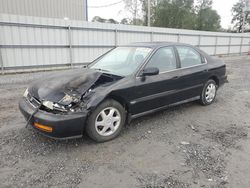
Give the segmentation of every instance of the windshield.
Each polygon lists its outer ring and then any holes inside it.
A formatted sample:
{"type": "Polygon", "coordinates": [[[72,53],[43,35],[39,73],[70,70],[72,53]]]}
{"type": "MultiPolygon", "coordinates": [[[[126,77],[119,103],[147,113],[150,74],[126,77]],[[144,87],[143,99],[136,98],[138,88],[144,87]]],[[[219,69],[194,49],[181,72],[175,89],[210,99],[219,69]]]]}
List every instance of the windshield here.
{"type": "Polygon", "coordinates": [[[141,47],[117,47],[99,59],[94,62],[90,67],[92,69],[96,69],[101,71],[108,72],[111,74],[119,75],[123,76],[127,76],[135,72],[135,71],[142,63],[147,56],[151,51],[152,50],[151,48],[141,47]]]}

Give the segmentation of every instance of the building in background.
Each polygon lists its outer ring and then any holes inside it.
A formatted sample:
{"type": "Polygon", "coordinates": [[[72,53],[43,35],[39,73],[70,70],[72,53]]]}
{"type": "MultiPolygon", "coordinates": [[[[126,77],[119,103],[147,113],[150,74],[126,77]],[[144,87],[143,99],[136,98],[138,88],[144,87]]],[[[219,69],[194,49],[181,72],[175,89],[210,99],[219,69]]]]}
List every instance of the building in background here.
{"type": "Polygon", "coordinates": [[[62,19],[83,20],[87,20],[87,0],[0,0],[0,13],[7,14],[11,14],[29,16],[43,17],[56,18],[62,19]]]}

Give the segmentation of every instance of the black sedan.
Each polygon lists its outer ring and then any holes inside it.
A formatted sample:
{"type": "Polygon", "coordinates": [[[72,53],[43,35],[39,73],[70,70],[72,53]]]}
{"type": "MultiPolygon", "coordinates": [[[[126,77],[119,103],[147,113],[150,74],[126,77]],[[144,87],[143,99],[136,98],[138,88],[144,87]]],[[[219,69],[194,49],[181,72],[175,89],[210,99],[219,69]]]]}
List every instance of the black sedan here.
{"type": "Polygon", "coordinates": [[[102,142],[110,140],[118,136],[121,131],[123,126],[132,119],[163,109],[167,107],[196,100],[199,100],[202,105],[209,105],[215,100],[217,89],[227,81],[226,70],[226,66],[221,60],[211,57],[202,51],[190,45],[177,43],[156,42],[154,43],[136,43],[115,48],[98,58],[85,68],[69,70],[58,73],[51,73],[50,77],[37,81],[27,88],[19,104],[20,110],[28,122],[34,128],[45,135],[50,137],[63,139],[68,138],[82,137],[84,130],[93,139],[98,142],[102,142]]]}

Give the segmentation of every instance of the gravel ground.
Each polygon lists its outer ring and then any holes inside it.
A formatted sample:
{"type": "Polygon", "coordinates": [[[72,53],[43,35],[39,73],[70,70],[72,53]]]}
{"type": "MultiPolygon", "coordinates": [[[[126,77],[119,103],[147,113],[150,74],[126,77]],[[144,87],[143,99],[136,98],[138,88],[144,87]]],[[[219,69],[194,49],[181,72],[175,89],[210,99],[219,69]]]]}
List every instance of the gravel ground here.
{"type": "Polygon", "coordinates": [[[0,76],[0,187],[104,187],[108,188],[113,187],[168,187],[174,188],[189,187],[250,187],[250,160],[250,142],[248,138],[250,127],[250,57],[226,57],[225,59],[228,69],[229,82],[218,93],[215,103],[206,107],[201,106],[195,102],[179,106],[148,116],[137,119],[124,129],[120,137],[107,143],[97,144],[85,136],[81,139],[65,141],[57,141],[41,136],[30,128],[26,129],[24,119],[17,108],[18,100],[27,86],[31,81],[45,77],[53,72],[44,72],[25,74],[8,75],[0,76]]]}

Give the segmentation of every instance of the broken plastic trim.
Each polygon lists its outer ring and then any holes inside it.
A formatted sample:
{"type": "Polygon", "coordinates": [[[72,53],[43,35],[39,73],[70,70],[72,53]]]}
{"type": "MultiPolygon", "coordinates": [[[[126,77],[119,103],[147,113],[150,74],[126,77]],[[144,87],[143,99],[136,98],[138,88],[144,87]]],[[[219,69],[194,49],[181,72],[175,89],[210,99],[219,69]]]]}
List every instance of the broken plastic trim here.
{"type": "Polygon", "coordinates": [[[41,103],[30,116],[28,119],[25,127],[27,128],[29,124],[29,123],[32,118],[38,111],[42,105],[42,103],[41,103]]]}

